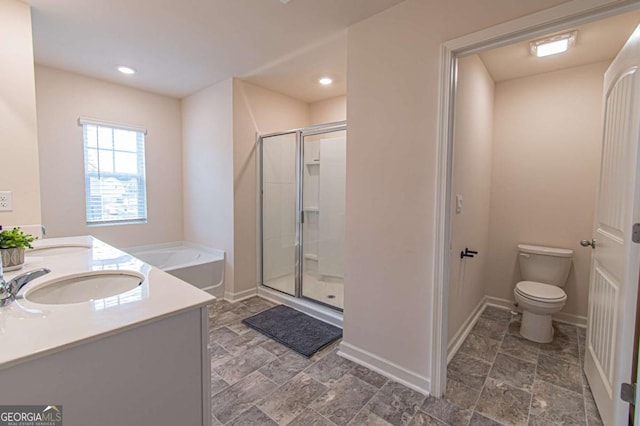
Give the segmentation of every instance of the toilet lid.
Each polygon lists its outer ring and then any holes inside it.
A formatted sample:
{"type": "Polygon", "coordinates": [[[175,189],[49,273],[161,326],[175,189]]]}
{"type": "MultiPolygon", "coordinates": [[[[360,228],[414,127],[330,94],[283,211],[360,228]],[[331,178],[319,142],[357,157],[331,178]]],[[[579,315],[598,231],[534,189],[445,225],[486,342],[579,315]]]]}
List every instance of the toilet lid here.
{"type": "Polygon", "coordinates": [[[517,283],[516,290],[523,296],[531,299],[543,301],[556,301],[567,298],[565,293],[560,287],[542,283],[530,281],[522,281],[517,283]]]}

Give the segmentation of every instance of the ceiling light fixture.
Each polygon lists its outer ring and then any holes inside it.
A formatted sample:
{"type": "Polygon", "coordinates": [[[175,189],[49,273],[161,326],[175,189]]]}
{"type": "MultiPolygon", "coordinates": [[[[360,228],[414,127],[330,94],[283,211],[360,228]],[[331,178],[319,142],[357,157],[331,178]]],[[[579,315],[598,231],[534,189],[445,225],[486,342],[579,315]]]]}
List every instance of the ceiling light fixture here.
{"type": "Polygon", "coordinates": [[[118,66],[117,70],[122,73],[127,75],[131,75],[136,73],[136,70],[130,67],[126,66],[118,66]]]}
{"type": "Polygon", "coordinates": [[[328,77],[323,77],[318,80],[320,84],[325,86],[329,85],[333,83],[333,79],[332,79],[328,77]]]}
{"type": "Polygon", "coordinates": [[[577,31],[574,31],[554,36],[543,39],[530,42],[530,52],[532,56],[543,57],[557,54],[565,52],[571,47],[575,45],[577,31]]]}

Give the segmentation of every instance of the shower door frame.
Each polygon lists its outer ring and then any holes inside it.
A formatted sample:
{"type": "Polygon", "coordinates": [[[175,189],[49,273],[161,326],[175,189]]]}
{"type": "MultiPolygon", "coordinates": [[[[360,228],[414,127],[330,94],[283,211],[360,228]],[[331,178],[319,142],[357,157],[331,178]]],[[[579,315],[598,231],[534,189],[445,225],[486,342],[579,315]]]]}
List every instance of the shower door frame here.
{"type": "Polygon", "coordinates": [[[305,296],[303,294],[303,237],[304,215],[303,205],[304,159],[304,137],[347,130],[347,121],[339,121],[261,135],[257,134],[257,142],[259,146],[258,175],[259,181],[258,202],[259,236],[259,285],[298,299],[306,299],[342,313],[342,309],[305,296]],[[264,284],[264,220],[263,209],[264,187],[263,163],[264,155],[264,138],[282,136],[296,134],[296,162],[295,166],[296,186],[295,191],[296,195],[295,210],[296,225],[294,274],[295,278],[294,291],[293,295],[283,291],[264,284]]]}

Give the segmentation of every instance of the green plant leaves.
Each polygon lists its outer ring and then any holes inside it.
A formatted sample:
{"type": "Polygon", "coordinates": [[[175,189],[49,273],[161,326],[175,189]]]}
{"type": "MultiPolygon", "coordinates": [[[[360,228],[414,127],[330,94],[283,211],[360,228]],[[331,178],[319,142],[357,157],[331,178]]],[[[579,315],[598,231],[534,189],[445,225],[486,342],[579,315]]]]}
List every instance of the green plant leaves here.
{"type": "Polygon", "coordinates": [[[31,234],[27,234],[21,231],[19,227],[17,227],[10,230],[4,230],[0,231],[0,249],[20,248],[24,249],[28,248],[32,248],[31,243],[36,239],[31,234]]]}

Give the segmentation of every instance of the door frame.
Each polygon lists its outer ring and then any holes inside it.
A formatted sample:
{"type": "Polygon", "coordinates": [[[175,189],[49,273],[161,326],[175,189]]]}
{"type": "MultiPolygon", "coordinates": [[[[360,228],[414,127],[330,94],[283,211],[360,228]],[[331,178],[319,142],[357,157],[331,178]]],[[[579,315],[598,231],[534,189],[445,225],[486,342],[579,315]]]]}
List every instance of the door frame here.
{"type": "Polygon", "coordinates": [[[441,68],[440,73],[436,183],[436,229],[432,303],[431,307],[433,330],[431,337],[432,356],[429,368],[431,380],[431,394],[438,397],[442,396],[446,387],[447,349],[448,323],[448,304],[451,224],[450,222],[453,157],[454,102],[456,93],[457,69],[457,58],[541,36],[623,13],[640,9],[640,0],[610,1],[604,4],[602,0],[573,0],[554,7],[445,42],[441,46],[441,68]]]}

